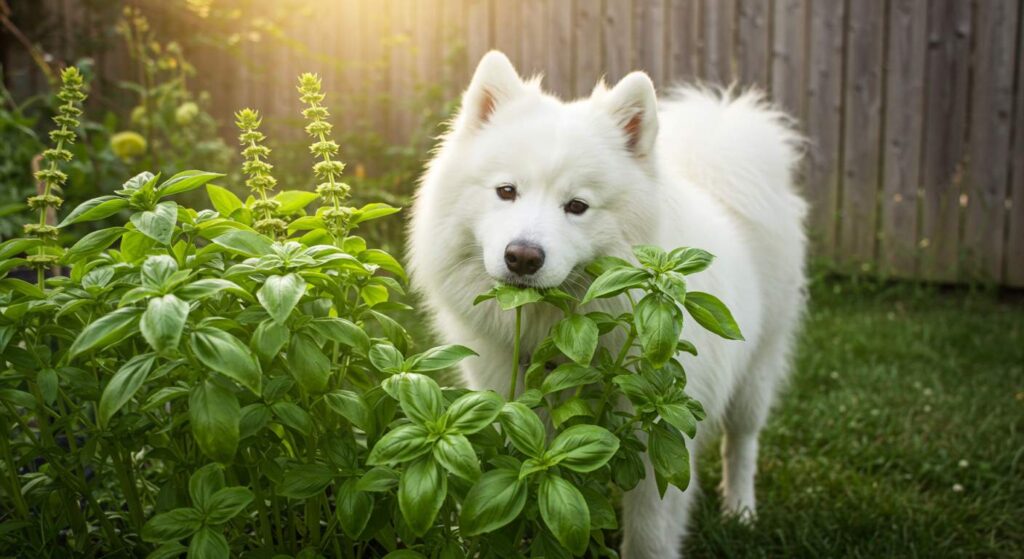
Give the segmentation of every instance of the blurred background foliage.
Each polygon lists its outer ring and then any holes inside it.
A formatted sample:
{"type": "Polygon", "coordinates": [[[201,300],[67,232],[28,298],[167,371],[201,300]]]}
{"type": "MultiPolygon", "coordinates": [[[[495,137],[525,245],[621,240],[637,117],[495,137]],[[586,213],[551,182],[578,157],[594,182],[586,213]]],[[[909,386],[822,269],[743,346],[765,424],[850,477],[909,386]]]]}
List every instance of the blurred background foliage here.
{"type": "MultiPolygon", "coordinates": [[[[91,92],[66,194],[67,206],[117,189],[125,178],[145,170],[170,174],[189,167],[228,173],[223,185],[241,192],[232,114],[247,105],[265,113],[274,170],[285,188],[313,188],[290,177],[305,177],[311,157],[301,134],[301,115],[290,91],[287,97],[267,84],[294,80],[291,68],[297,64],[324,75],[327,96],[356,204],[374,199],[405,207],[430,145],[452,109],[453,90],[444,79],[402,82],[403,94],[395,97],[389,84],[392,61],[401,57],[393,51],[413,49],[403,31],[379,28],[388,17],[367,17],[368,25],[378,22],[379,39],[373,48],[352,52],[327,47],[325,42],[342,40],[327,29],[314,30],[294,23],[305,19],[313,26],[333,3],[304,0],[261,1],[257,0],[80,0],[72,10],[64,0],[0,0],[2,83],[0,103],[0,241],[20,232],[25,199],[33,189],[32,160],[42,151],[47,127],[54,108],[54,80],[62,66],[77,64],[89,78],[91,92]],[[401,118],[401,127],[388,126],[401,118]]],[[[402,224],[394,220],[375,229],[376,244],[391,251],[402,248],[402,224]]]]}

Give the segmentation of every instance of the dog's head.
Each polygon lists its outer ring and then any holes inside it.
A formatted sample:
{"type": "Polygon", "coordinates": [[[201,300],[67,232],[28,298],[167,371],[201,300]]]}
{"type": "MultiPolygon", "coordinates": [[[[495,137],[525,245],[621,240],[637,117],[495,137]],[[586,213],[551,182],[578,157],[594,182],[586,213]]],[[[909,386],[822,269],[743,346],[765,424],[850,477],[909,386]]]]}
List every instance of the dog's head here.
{"type": "Polygon", "coordinates": [[[658,128],[655,92],[651,80],[640,71],[628,75],[610,90],[599,84],[589,98],[567,103],[543,93],[537,80],[522,80],[508,59],[500,52],[490,52],[482,59],[463,97],[461,110],[430,165],[417,198],[412,233],[412,263],[414,275],[430,268],[439,277],[464,273],[467,267],[484,283],[503,282],[547,288],[573,281],[570,275],[598,255],[623,254],[653,225],[651,217],[659,201],[653,152],[658,128]]]}

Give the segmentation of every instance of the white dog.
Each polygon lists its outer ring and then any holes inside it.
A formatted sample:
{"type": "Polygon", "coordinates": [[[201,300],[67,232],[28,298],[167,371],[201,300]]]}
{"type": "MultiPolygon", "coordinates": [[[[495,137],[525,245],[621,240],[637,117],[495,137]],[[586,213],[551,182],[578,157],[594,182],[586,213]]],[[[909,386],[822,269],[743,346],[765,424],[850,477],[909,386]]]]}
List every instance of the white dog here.
{"type": "MultiPolygon", "coordinates": [[[[725,341],[688,320],[682,336],[694,342],[701,355],[680,357],[688,372],[688,392],[703,403],[710,421],[724,430],[724,501],[727,512],[752,517],[755,507],[754,484],[759,436],[780,383],[787,377],[791,351],[805,305],[805,205],[792,184],[801,141],[783,114],[771,110],[755,92],[737,96],[684,88],[659,104],[651,80],[642,71],[629,74],[610,90],[599,84],[589,98],[566,103],[542,92],[538,79],[523,81],[503,53],[491,52],[483,57],[463,98],[462,108],[424,175],[414,206],[409,249],[412,277],[445,341],[473,347],[481,356],[464,361],[466,381],[472,388],[507,391],[515,313],[501,312],[492,301],[473,307],[473,298],[499,281],[543,287],[580,284],[582,267],[599,255],[630,257],[632,245],[653,244],[668,249],[684,246],[703,248],[718,257],[708,270],[689,277],[690,288],[716,294],[732,311],[747,341],[725,341]]],[[[660,499],[649,464],[646,480],[625,496],[623,558],[678,558],[690,506],[697,491],[696,477],[685,492],[672,488],[660,499]]],[[[523,316],[523,348],[534,348],[560,314],[546,305],[534,305],[523,316]]],[[[699,447],[714,435],[703,427],[690,450],[695,475],[699,447]]]]}

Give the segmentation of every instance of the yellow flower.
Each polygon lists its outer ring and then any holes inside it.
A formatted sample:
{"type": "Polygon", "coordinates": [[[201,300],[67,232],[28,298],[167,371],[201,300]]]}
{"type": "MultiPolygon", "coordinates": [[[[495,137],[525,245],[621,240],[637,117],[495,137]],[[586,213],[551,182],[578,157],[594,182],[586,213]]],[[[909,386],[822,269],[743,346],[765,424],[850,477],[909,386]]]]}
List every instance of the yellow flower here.
{"type": "Polygon", "coordinates": [[[126,161],[139,156],[145,153],[147,146],[145,138],[137,132],[129,131],[124,131],[116,133],[112,136],[110,142],[113,153],[120,158],[126,161]]]}
{"type": "Polygon", "coordinates": [[[186,102],[178,107],[175,113],[175,120],[180,125],[188,125],[194,120],[199,113],[199,108],[197,104],[193,102],[186,102]]]}
{"type": "Polygon", "coordinates": [[[139,105],[132,110],[130,118],[132,123],[137,124],[142,124],[146,122],[147,116],[147,112],[145,106],[139,105]]]}

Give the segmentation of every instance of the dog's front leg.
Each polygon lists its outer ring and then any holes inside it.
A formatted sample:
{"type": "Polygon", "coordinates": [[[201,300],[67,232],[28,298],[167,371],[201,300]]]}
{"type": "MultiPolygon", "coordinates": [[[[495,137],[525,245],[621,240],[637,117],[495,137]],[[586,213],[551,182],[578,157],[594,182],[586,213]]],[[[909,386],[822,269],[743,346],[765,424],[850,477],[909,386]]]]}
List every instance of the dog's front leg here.
{"type": "Polygon", "coordinates": [[[678,559],[681,555],[682,540],[686,532],[691,506],[696,498],[698,490],[696,464],[696,445],[689,444],[691,457],[691,480],[686,490],[682,491],[670,485],[663,497],[659,496],[653,469],[647,455],[643,455],[647,475],[637,487],[623,495],[623,519],[624,535],[621,558],[626,559],[678,559]]]}

